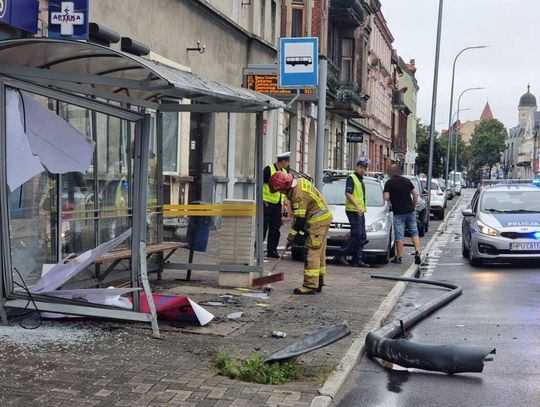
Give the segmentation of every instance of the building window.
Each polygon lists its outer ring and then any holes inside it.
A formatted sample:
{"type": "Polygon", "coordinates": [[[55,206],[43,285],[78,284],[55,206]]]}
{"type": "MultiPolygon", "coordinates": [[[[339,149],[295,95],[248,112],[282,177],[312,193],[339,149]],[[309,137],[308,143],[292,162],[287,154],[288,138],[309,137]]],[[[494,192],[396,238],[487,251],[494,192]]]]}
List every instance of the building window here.
{"type": "Polygon", "coordinates": [[[343,133],[339,132],[336,128],[336,141],[334,153],[334,169],[342,169],[343,167],[343,144],[344,138],[343,133]]]}
{"type": "Polygon", "coordinates": [[[342,53],[341,58],[341,80],[345,82],[351,82],[353,79],[353,73],[352,75],[353,67],[353,39],[345,38],[341,40],[341,49],[342,53]]]}
{"type": "Polygon", "coordinates": [[[260,22],[261,20],[260,33],[260,37],[264,39],[265,38],[266,28],[266,0],[261,0],[260,6],[261,6],[260,12],[261,14],[260,22]]]}
{"type": "Polygon", "coordinates": [[[277,19],[276,18],[277,12],[277,8],[276,1],[272,0],[271,5],[271,40],[274,45],[276,38],[276,33],[277,29],[276,24],[277,19]]]}
{"type": "Polygon", "coordinates": [[[305,9],[304,0],[294,0],[292,6],[292,18],[291,37],[304,37],[304,29],[305,9]]]}
{"type": "Polygon", "coordinates": [[[178,168],[177,158],[178,156],[178,143],[179,121],[179,114],[176,112],[163,112],[162,118],[163,138],[163,171],[176,173],[178,168]]]}

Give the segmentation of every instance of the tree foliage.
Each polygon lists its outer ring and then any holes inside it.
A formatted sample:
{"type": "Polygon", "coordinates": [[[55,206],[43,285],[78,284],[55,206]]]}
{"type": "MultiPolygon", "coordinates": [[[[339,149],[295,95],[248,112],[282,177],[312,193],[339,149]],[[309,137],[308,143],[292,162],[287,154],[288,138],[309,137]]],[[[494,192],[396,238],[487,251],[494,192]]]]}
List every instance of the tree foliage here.
{"type": "Polygon", "coordinates": [[[506,149],[505,141],[507,137],[507,131],[503,124],[496,119],[495,119],[481,121],[480,123],[476,128],[473,134],[471,142],[472,154],[477,163],[481,166],[487,166],[491,167],[500,162],[502,152],[506,149]]]}
{"type": "MultiPolygon", "coordinates": [[[[417,173],[423,173],[427,174],[429,162],[428,163],[429,155],[429,134],[430,126],[422,124],[419,119],[417,122],[417,149],[418,155],[416,160],[417,168],[417,173]]],[[[432,177],[444,177],[444,160],[446,159],[447,143],[446,139],[442,139],[438,137],[438,133],[435,133],[435,136],[433,152],[433,168],[432,177]]]]}

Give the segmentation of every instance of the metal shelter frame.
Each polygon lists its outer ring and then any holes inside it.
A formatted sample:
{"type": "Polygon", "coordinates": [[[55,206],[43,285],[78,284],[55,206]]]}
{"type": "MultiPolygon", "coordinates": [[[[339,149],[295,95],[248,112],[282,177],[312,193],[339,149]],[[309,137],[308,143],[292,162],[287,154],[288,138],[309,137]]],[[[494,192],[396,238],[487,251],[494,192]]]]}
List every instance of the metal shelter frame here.
{"type": "MultiPolygon", "coordinates": [[[[0,41],[0,163],[0,251],[2,255],[0,287],[2,319],[6,322],[4,306],[34,309],[34,305],[28,301],[28,295],[15,291],[12,272],[9,221],[9,195],[6,180],[6,87],[19,89],[129,121],[135,124],[135,145],[133,195],[133,211],[131,265],[131,282],[133,287],[143,287],[147,296],[151,314],[139,313],[139,296],[134,296],[134,311],[41,295],[32,295],[38,310],[77,315],[151,322],[155,336],[160,336],[146,271],[146,224],[148,157],[150,134],[150,121],[149,108],[157,113],[169,111],[257,113],[256,128],[256,266],[242,266],[252,271],[263,272],[263,203],[262,199],[263,171],[263,111],[284,108],[284,104],[263,94],[204,79],[192,73],[99,45],[86,42],[33,38],[0,41]],[[171,103],[189,98],[191,104],[171,103]]],[[[196,269],[196,264],[190,264],[191,268],[196,269]]],[[[158,173],[158,183],[162,175],[158,173]]]]}

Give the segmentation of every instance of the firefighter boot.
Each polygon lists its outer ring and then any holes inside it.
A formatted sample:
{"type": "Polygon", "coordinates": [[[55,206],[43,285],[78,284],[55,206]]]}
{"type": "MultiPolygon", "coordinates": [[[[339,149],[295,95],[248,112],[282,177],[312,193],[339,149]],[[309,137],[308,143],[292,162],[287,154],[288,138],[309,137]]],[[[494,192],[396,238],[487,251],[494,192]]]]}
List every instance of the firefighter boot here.
{"type": "Polygon", "coordinates": [[[313,295],[317,293],[318,292],[319,282],[319,276],[308,276],[304,275],[304,281],[302,287],[298,288],[295,288],[293,292],[298,295],[313,295]]]}

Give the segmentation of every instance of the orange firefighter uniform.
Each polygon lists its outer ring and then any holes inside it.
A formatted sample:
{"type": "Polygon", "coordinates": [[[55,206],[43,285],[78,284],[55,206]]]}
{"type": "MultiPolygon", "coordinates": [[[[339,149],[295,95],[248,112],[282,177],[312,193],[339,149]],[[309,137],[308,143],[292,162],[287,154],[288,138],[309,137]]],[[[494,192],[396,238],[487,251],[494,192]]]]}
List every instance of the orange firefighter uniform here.
{"type": "Polygon", "coordinates": [[[314,294],[321,291],[326,277],[326,251],[327,235],[332,216],[327,203],[322,195],[308,179],[300,178],[295,181],[286,194],[291,204],[294,216],[293,225],[287,238],[290,243],[303,244],[307,247],[307,257],[304,270],[304,278],[302,287],[294,290],[295,294],[314,294]]]}

